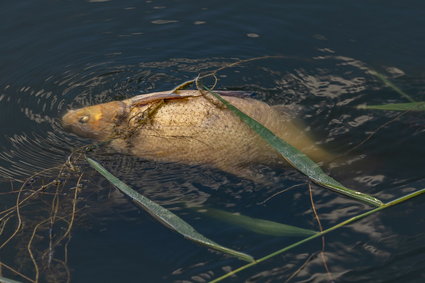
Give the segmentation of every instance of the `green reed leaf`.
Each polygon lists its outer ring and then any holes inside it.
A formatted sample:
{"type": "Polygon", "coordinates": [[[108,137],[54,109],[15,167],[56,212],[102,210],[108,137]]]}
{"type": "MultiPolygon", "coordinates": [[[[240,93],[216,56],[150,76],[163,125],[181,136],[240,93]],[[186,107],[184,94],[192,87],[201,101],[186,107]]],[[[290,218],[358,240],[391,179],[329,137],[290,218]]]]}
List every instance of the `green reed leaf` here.
{"type": "Polygon", "coordinates": [[[268,235],[273,236],[285,236],[289,237],[306,236],[310,236],[318,232],[312,230],[306,229],[271,221],[262,219],[254,218],[248,216],[232,213],[217,209],[209,208],[198,208],[197,211],[215,219],[238,226],[250,231],[260,234],[268,235]]]}
{"type": "Polygon", "coordinates": [[[390,81],[382,74],[374,70],[369,69],[369,73],[373,75],[382,81],[384,84],[392,89],[403,97],[410,101],[411,102],[415,102],[415,100],[413,99],[406,93],[395,85],[390,81]]]}
{"type": "Polygon", "coordinates": [[[147,212],[156,219],[169,228],[177,232],[186,238],[200,244],[249,262],[254,262],[253,257],[247,254],[233,250],[229,248],[222,246],[207,238],[198,232],[190,225],[178,216],[135,191],[123,182],[106,170],[106,169],[93,159],[86,157],[89,164],[122,192],[129,197],[139,205],[147,212]]]}
{"type": "Polygon", "coordinates": [[[361,105],[357,106],[357,109],[369,109],[378,110],[399,111],[425,111],[425,101],[420,102],[400,103],[393,104],[375,105],[361,105]]]}
{"type": "Polygon", "coordinates": [[[212,283],[220,282],[225,279],[253,266],[270,259],[271,258],[281,254],[289,250],[299,246],[305,243],[329,233],[340,228],[364,218],[370,215],[393,206],[398,205],[409,200],[413,198],[418,197],[425,193],[425,189],[419,190],[386,203],[378,207],[358,215],[350,218],[331,227],[301,240],[269,254],[263,257],[258,259],[254,262],[247,264],[231,271],[222,276],[221,276],[210,281],[212,283]]]}
{"type": "Polygon", "coordinates": [[[347,188],[340,183],[324,173],[322,169],[313,161],[303,153],[288,143],[281,139],[268,129],[254,119],[244,113],[223,98],[217,93],[202,85],[205,90],[206,90],[226,106],[230,110],[234,113],[253,130],[265,140],[282,155],[283,158],[294,167],[309,177],[311,180],[320,185],[352,198],[356,199],[371,205],[380,207],[383,204],[380,200],[370,195],[353,190],[347,188]]]}
{"type": "Polygon", "coordinates": [[[0,283],[23,283],[20,281],[18,281],[7,278],[0,276],[0,283]]]}

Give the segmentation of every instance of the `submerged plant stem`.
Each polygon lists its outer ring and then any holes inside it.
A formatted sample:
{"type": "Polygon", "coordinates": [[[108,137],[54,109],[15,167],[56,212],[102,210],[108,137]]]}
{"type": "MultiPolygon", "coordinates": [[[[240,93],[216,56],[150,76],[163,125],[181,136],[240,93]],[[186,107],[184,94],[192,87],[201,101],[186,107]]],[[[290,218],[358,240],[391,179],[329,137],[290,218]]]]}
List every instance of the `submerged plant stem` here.
{"type": "Polygon", "coordinates": [[[353,217],[338,224],[321,232],[316,233],[316,234],[294,243],[259,259],[254,262],[245,265],[240,267],[235,270],[228,273],[211,281],[211,282],[218,282],[223,280],[250,267],[259,263],[267,260],[275,256],[285,252],[302,244],[309,241],[322,236],[330,232],[349,224],[359,220],[372,214],[387,208],[404,202],[415,197],[417,197],[425,193],[425,189],[422,189],[404,196],[384,204],[379,207],[353,217]]]}
{"type": "MultiPolygon", "coordinates": [[[[324,234],[321,238],[322,238],[322,248],[319,254],[322,260],[323,265],[326,271],[329,281],[330,282],[334,282],[333,276],[332,275],[329,269],[325,255],[325,252],[326,242],[324,234]]],[[[315,206],[314,203],[312,190],[310,182],[308,185],[309,191],[310,200],[313,213],[319,227],[320,232],[323,232],[323,227],[321,223],[320,219],[315,206]]]]}
{"type": "MultiPolygon", "coordinates": [[[[34,283],[35,281],[27,276],[21,273],[17,270],[9,266],[3,262],[0,261],[0,269],[1,271],[3,267],[14,273],[19,276],[29,281],[29,282],[34,283]]],[[[1,280],[5,281],[1,274],[0,277],[0,282],[4,283],[1,280]]],[[[21,283],[21,281],[14,281],[17,282],[21,283]]],[[[12,280],[11,282],[13,282],[12,280]]]]}

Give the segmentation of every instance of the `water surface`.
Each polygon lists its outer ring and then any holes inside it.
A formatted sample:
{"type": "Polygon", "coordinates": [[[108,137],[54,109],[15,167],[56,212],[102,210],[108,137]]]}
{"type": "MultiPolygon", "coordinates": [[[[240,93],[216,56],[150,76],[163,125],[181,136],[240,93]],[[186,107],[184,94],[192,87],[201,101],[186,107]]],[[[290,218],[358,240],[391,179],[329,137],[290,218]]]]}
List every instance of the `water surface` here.
{"type": "MultiPolygon", "coordinates": [[[[36,172],[62,164],[74,149],[91,142],[62,131],[58,118],[68,109],[125,98],[142,93],[167,90],[197,75],[240,60],[267,55],[282,55],[288,58],[253,61],[218,73],[218,88],[251,91],[254,97],[270,104],[295,104],[301,106],[298,112],[309,132],[322,145],[344,158],[325,170],[344,184],[388,201],[423,187],[425,183],[424,114],[420,112],[405,113],[357,110],[356,105],[408,102],[403,97],[368,72],[378,70],[417,101],[424,100],[425,5],[420,0],[401,3],[397,1],[321,1],[262,1],[106,1],[2,1],[0,5],[0,148],[1,193],[20,187],[21,182],[36,172]]],[[[205,282],[240,266],[242,262],[196,245],[165,228],[118,193],[82,161],[80,166],[85,173],[78,201],[79,212],[66,249],[64,243],[42,257],[63,259],[66,250],[71,282],[205,282]]],[[[177,213],[204,234],[222,244],[260,257],[287,245],[298,239],[258,235],[193,212],[186,206],[205,206],[318,230],[311,208],[306,178],[292,169],[264,168],[264,174],[274,180],[272,185],[259,184],[212,168],[179,164],[163,164],[121,155],[102,148],[91,153],[93,157],[140,192],[177,213]],[[303,185],[262,203],[275,193],[297,184],[303,185]]],[[[326,255],[329,269],[335,282],[421,282],[425,280],[424,206],[422,197],[374,215],[326,236],[326,255]]],[[[254,267],[229,280],[229,282],[281,282],[287,280],[312,256],[290,282],[330,282],[318,253],[322,248],[321,240],[317,240],[254,267]]],[[[317,186],[312,186],[315,204],[323,226],[328,227],[366,210],[368,206],[348,199],[317,186]]],[[[33,278],[33,266],[25,246],[32,231],[17,235],[13,243],[0,250],[0,260],[33,278]]],[[[53,196],[46,194],[33,200],[22,212],[29,226],[50,215],[53,196]]],[[[71,210],[72,189],[77,181],[74,176],[61,176],[66,192],[61,192],[59,203],[68,216],[71,210]]],[[[51,261],[53,265],[42,270],[42,283],[55,276],[59,281],[67,277],[60,261],[51,261]]],[[[40,236],[34,240],[34,246],[45,250],[50,235],[63,232],[59,225],[40,229],[40,236]]],[[[24,189],[36,189],[56,178],[56,172],[46,172],[42,178],[34,178],[24,189]]],[[[2,194],[0,205],[3,210],[15,204],[16,194],[2,194]]],[[[11,217],[1,238],[2,242],[12,233],[18,219],[11,217]]],[[[6,271],[5,276],[27,282],[23,278],[6,271]]]]}

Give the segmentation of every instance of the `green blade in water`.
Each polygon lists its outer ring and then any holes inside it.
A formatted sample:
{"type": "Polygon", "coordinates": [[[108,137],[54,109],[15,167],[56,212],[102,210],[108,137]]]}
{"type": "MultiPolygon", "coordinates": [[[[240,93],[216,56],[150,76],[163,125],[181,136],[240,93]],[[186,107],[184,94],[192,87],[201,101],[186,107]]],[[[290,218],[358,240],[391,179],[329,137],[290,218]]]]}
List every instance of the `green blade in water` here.
{"type": "Polygon", "coordinates": [[[410,96],[395,85],[390,81],[382,74],[374,70],[369,70],[369,73],[373,75],[379,79],[386,85],[391,88],[396,92],[411,102],[415,102],[415,100],[410,97],[410,96]]]}
{"type": "Polygon", "coordinates": [[[312,230],[306,229],[271,221],[262,219],[254,218],[248,216],[232,213],[217,209],[209,208],[198,208],[197,211],[206,215],[224,222],[232,224],[243,228],[250,231],[260,234],[268,235],[273,236],[285,236],[289,237],[306,236],[310,236],[318,232],[312,230]]]}
{"type": "Polygon", "coordinates": [[[109,172],[97,162],[90,158],[86,157],[89,164],[122,192],[132,199],[146,211],[166,226],[182,235],[186,238],[203,245],[249,262],[254,262],[253,257],[247,254],[230,249],[220,245],[198,233],[192,226],[173,213],[138,193],[109,172]]]}
{"type": "Polygon", "coordinates": [[[203,86],[206,90],[224,104],[227,108],[233,112],[244,122],[281,154],[284,159],[294,167],[309,177],[313,181],[318,184],[325,187],[352,198],[356,199],[374,206],[381,206],[383,203],[378,199],[374,197],[345,187],[337,181],[325,174],[319,166],[303,153],[291,145],[281,139],[263,125],[241,111],[223,98],[218,94],[212,91],[205,86],[203,86]]]}
{"type": "Polygon", "coordinates": [[[375,105],[361,105],[357,106],[357,109],[371,109],[378,110],[399,111],[425,111],[425,102],[423,101],[421,102],[400,103],[393,104],[375,105]]]}
{"type": "Polygon", "coordinates": [[[7,278],[0,276],[0,283],[23,283],[20,281],[18,281],[7,278]]]}

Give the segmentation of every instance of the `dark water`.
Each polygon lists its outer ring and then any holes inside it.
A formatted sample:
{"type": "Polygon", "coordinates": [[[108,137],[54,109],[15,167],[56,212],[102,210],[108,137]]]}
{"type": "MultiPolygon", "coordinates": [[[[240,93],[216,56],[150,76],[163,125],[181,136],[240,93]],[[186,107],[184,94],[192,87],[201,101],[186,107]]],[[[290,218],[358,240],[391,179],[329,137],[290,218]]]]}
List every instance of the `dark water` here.
{"type": "MultiPolygon", "coordinates": [[[[311,134],[331,151],[342,154],[359,144],[379,129],[372,137],[342,158],[353,162],[326,167],[326,171],[344,184],[388,201],[425,186],[425,114],[420,112],[407,113],[397,118],[398,112],[356,110],[355,105],[408,102],[404,98],[369,73],[369,68],[379,71],[416,100],[424,100],[425,4],[421,1],[239,1],[120,1],[116,0],[66,1],[4,1],[0,2],[0,158],[1,192],[9,191],[33,173],[62,164],[74,148],[90,143],[60,129],[58,119],[67,109],[129,97],[142,93],[170,89],[202,72],[210,71],[236,61],[266,55],[284,55],[286,59],[270,59],[251,62],[220,72],[218,88],[254,91],[256,98],[272,104],[302,104],[301,115],[311,134]]],[[[196,245],[168,230],[132,205],[84,163],[79,163],[85,173],[72,238],[49,255],[62,260],[66,249],[71,282],[206,282],[244,263],[196,245]]],[[[177,213],[204,234],[222,244],[248,253],[258,258],[289,244],[298,239],[258,235],[197,214],[184,207],[203,205],[318,230],[312,213],[307,185],[277,196],[264,204],[263,200],[293,184],[306,184],[306,179],[294,170],[266,169],[268,176],[275,176],[275,185],[263,185],[209,168],[157,163],[112,153],[102,148],[91,155],[142,193],[177,213]]],[[[327,264],[335,282],[425,282],[425,243],[424,198],[420,197],[372,216],[325,236],[327,264]]],[[[232,278],[229,282],[283,282],[313,256],[290,282],[330,282],[329,277],[316,253],[323,248],[318,239],[249,269],[232,278]]],[[[325,228],[370,208],[313,185],[316,208],[325,228]]],[[[0,260],[34,279],[34,269],[25,246],[32,233],[18,233],[13,243],[0,250],[0,260]]],[[[27,226],[41,220],[37,217],[51,210],[52,196],[47,194],[32,201],[22,212],[27,226]]],[[[41,268],[41,283],[53,278],[62,283],[65,279],[64,268],[41,268]]],[[[34,248],[45,249],[45,240],[59,231],[40,229],[40,236],[34,240],[34,248]]],[[[56,177],[46,176],[32,180],[24,189],[35,189],[56,177]]],[[[1,194],[1,210],[14,205],[17,195],[1,194]]],[[[2,243],[13,231],[18,218],[12,217],[3,230],[2,243]]],[[[69,213],[71,194],[62,192],[59,206],[69,213]]],[[[3,268],[4,276],[27,282],[3,268]]],[[[77,180],[71,176],[64,188],[73,188],[77,180]]]]}

